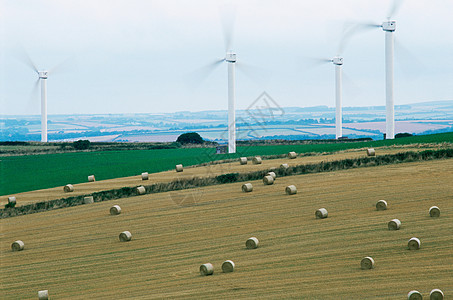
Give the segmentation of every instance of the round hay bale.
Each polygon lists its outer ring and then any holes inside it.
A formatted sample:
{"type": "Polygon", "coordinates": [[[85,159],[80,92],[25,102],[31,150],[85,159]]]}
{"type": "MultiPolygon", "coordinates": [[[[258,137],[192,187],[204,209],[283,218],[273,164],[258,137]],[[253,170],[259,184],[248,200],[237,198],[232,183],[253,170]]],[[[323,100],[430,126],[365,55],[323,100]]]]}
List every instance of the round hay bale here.
{"type": "Polygon", "coordinates": [[[20,240],[16,240],[18,241],[13,242],[11,246],[13,252],[14,251],[22,251],[24,248],[24,242],[20,240]]]}
{"type": "Polygon", "coordinates": [[[325,208],[322,208],[318,209],[315,213],[316,218],[317,218],[321,219],[326,218],[328,217],[328,213],[326,209],[325,208]]]}
{"type": "Polygon", "coordinates": [[[5,206],[6,209],[7,207],[11,208],[15,207],[16,203],[16,197],[12,196],[10,197],[8,197],[8,202],[5,206]]]}
{"type": "Polygon", "coordinates": [[[288,158],[291,159],[295,159],[297,157],[297,153],[295,152],[289,152],[288,154],[288,158]]]}
{"type": "Polygon", "coordinates": [[[142,195],[146,193],[146,190],[144,186],[140,186],[136,187],[136,192],[138,195],[142,195]]]}
{"type": "Polygon", "coordinates": [[[421,293],[416,290],[413,290],[409,292],[407,297],[408,299],[409,300],[422,300],[423,298],[421,294],[421,293]]]}
{"type": "Polygon", "coordinates": [[[269,172],[265,175],[268,176],[272,176],[275,181],[276,177],[276,176],[275,172],[271,172],[273,171],[269,172]]]}
{"type": "Polygon", "coordinates": [[[376,209],[379,211],[386,210],[387,208],[387,202],[384,200],[379,200],[376,204],[376,209]]]}
{"type": "Polygon", "coordinates": [[[121,207],[119,205],[115,205],[111,207],[110,210],[110,214],[113,215],[119,215],[121,212],[121,207]]]}
{"type": "Polygon", "coordinates": [[[149,180],[149,176],[148,172],[143,172],[141,175],[142,180],[149,180]]]}
{"type": "Polygon", "coordinates": [[[227,260],[222,263],[222,271],[225,273],[233,272],[235,267],[235,266],[234,262],[230,260],[227,260]]]}
{"type": "Polygon", "coordinates": [[[248,160],[247,161],[247,157],[240,157],[240,164],[242,165],[246,165],[248,160]]]}
{"type": "Polygon", "coordinates": [[[93,175],[89,175],[88,178],[88,182],[95,182],[95,176],[93,175]]]}
{"type": "Polygon", "coordinates": [[[282,165],[281,163],[280,168],[286,170],[289,168],[289,165],[285,163],[283,164],[282,165]]]}
{"type": "Polygon", "coordinates": [[[181,164],[179,164],[175,166],[176,172],[183,172],[183,165],[181,164]]]}
{"type": "Polygon", "coordinates": [[[444,295],[442,291],[439,289],[433,289],[430,293],[430,300],[440,300],[444,299],[444,295]]]}
{"type": "Polygon", "coordinates": [[[440,217],[440,210],[437,206],[433,206],[429,209],[429,213],[430,217],[440,217]]]}
{"type": "Polygon", "coordinates": [[[212,264],[210,263],[205,263],[200,266],[200,273],[202,276],[206,276],[211,275],[214,273],[214,268],[212,264]]]}
{"type": "Polygon", "coordinates": [[[411,238],[408,242],[408,246],[409,250],[416,250],[420,249],[421,244],[419,239],[415,237],[411,238]]]}
{"type": "Polygon", "coordinates": [[[366,270],[366,269],[370,269],[374,268],[374,263],[375,265],[374,258],[366,256],[368,257],[364,257],[361,261],[361,269],[366,270]]]}
{"type": "Polygon", "coordinates": [[[49,299],[48,290],[41,290],[43,291],[38,291],[38,299],[41,300],[47,300],[49,299]]]}
{"type": "Polygon", "coordinates": [[[94,199],[93,196],[86,196],[88,197],[84,197],[83,202],[85,204],[90,204],[94,203],[94,199]]]}
{"type": "Polygon", "coordinates": [[[74,190],[74,189],[73,185],[69,184],[65,185],[63,189],[64,189],[64,192],[73,192],[74,190]]]}
{"type": "Polygon", "coordinates": [[[375,156],[375,149],[374,148],[371,148],[367,149],[367,156],[375,156]]]}
{"type": "Polygon", "coordinates": [[[391,230],[399,230],[401,225],[401,221],[398,219],[392,219],[388,224],[388,229],[391,230]]]}
{"type": "Polygon", "coordinates": [[[263,183],[266,185],[272,185],[274,182],[274,178],[271,176],[264,176],[263,179],[263,183]]]}
{"type": "Polygon", "coordinates": [[[262,158],[258,156],[257,156],[255,157],[254,157],[252,161],[254,165],[255,164],[261,164],[262,162],[262,158]]]}
{"type": "Polygon", "coordinates": [[[123,231],[125,232],[121,232],[119,236],[119,240],[122,242],[132,241],[131,240],[132,236],[130,232],[128,231],[123,231]]]}
{"type": "Polygon", "coordinates": [[[258,247],[259,241],[256,237],[253,237],[249,238],[246,242],[246,248],[249,249],[256,249],[258,247]]]}
{"type": "Polygon", "coordinates": [[[251,192],[253,191],[253,187],[251,183],[247,183],[243,185],[242,186],[242,191],[245,192],[251,192]]]}
{"type": "Polygon", "coordinates": [[[285,190],[286,192],[286,194],[291,195],[293,195],[297,193],[297,189],[295,185],[291,185],[287,186],[285,190]]]}

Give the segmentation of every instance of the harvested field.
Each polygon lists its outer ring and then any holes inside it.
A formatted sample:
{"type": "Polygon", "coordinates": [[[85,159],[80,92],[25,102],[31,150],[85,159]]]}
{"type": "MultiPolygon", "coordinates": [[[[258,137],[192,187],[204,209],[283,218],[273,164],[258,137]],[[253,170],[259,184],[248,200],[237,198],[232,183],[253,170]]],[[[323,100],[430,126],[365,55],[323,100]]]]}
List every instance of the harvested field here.
{"type": "MultiPolygon", "coordinates": [[[[282,163],[287,163],[291,166],[301,164],[317,163],[323,161],[325,162],[350,158],[366,157],[366,153],[364,149],[354,149],[333,154],[310,156],[300,156],[295,159],[288,161],[288,158],[263,160],[261,164],[257,165],[251,164],[245,165],[241,165],[235,162],[196,167],[186,167],[183,172],[178,173],[173,170],[159,173],[149,174],[149,181],[145,184],[151,184],[161,182],[169,182],[177,179],[181,179],[197,177],[206,177],[235,172],[251,172],[259,170],[267,170],[273,167],[279,167],[282,163]]],[[[87,195],[96,192],[126,187],[135,187],[143,184],[141,174],[134,176],[105,180],[100,180],[88,183],[73,184],[75,190],[69,196],[87,195]]],[[[4,206],[7,202],[8,196],[15,196],[17,200],[16,207],[33,203],[63,198],[68,197],[68,194],[63,192],[62,187],[53,188],[33,191],[3,196],[0,197],[0,206],[4,206]]],[[[377,156],[392,154],[409,151],[422,151],[428,148],[396,147],[387,147],[385,148],[376,148],[377,156]]]]}
{"type": "Polygon", "coordinates": [[[201,188],[192,206],[178,206],[170,193],[152,194],[22,216],[0,220],[0,255],[2,266],[0,291],[4,299],[36,299],[36,291],[47,289],[52,298],[91,299],[136,298],[156,299],[167,298],[260,298],[349,299],[404,299],[409,291],[416,289],[426,296],[434,288],[440,288],[448,298],[453,292],[453,257],[451,253],[453,245],[453,159],[449,159],[278,178],[274,185],[264,186],[260,180],[250,182],[256,187],[252,193],[242,193],[240,183],[201,188]],[[404,222],[404,229],[390,232],[384,224],[396,216],[404,222]],[[199,265],[210,261],[215,267],[214,275],[206,277],[199,274],[199,265]],[[424,247],[416,251],[407,250],[407,240],[414,236],[421,239],[424,247]],[[371,255],[377,264],[373,270],[360,270],[360,260],[371,255]],[[220,265],[226,259],[231,259],[236,264],[234,273],[221,273],[220,265]],[[284,189],[291,184],[304,187],[304,192],[287,198],[284,189]],[[130,242],[120,243],[117,235],[126,228],[135,235],[130,242]],[[316,220],[312,212],[321,207],[327,207],[330,218],[316,220]],[[244,241],[255,235],[261,243],[257,249],[247,250],[244,241]],[[442,216],[432,219],[426,212],[433,204],[442,207],[442,216]],[[387,211],[376,211],[375,204],[378,199],[387,199],[391,205],[387,211]],[[27,245],[23,252],[11,252],[10,244],[19,239],[27,245]],[[125,210],[121,215],[112,216],[107,212],[113,204],[118,204],[125,210]]]}

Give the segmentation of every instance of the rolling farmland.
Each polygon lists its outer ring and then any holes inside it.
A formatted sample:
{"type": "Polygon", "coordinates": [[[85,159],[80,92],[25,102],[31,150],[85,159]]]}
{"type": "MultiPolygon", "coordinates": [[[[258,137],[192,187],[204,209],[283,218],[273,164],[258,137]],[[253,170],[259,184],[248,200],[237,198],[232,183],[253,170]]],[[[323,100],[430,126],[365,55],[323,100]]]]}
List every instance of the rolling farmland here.
{"type": "Polygon", "coordinates": [[[176,162],[181,163],[185,166],[198,164],[215,160],[221,160],[243,156],[284,154],[294,150],[299,153],[322,152],[333,152],[366,147],[379,147],[397,145],[401,146],[422,143],[453,143],[453,133],[447,133],[423,136],[416,136],[391,140],[345,143],[331,143],[288,145],[244,146],[238,148],[238,153],[234,155],[223,154],[219,155],[214,154],[215,148],[193,148],[150,150],[83,152],[17,156],[4,156],[0,158],[0,168],[3,174],[8,174],[0,178],[0,195],[4,195],[54,187],[62,186],[68,183],[81,183],[86,181],[86,175],[95,174],[98,180],[103,180],[136,175],[146,171],[154,173],[173,169],[176,162]]]}
{"type": "Polygon", "coordinates": [[[252,181],[254,192],[242,193],[240,183],[133,197],[0,220],[2,231],[0,247],[2,262],[1,294],[4,299],[35,298],[38,290],[48,289],[51,299],[182,298],[295,298],[318,299],[404,299],[410,290],[417,289],[426,297],[431,289],[440,288],[448,298],[453,292],[453,259],[451,255],[453,223],[453,159],[447,159],[278,178],[273,185],[264,186],[261,181],[252,181]],[[221,274],[220,264],[228,258],[236,263],[235,273],[221,274]],[[214,276],[199,276],[198,266],[208,262],[215,266],[214,276]],[[371,270],[360,270],[360,260],[366,256],[373,257],[377,266],[371,270]],[[254,235],[260,240],[260,247],[252,250],[245,249],[245,240],[254,235]],[[414,236],[421,240],[421,250],[407,251],[407,241],[414,236]],[[25,251],[11,252],[9,245],[18,238],[25,242],[25,251]],[[395,218],[402,221],[401,230],[392,231],[387,230],[387,222],[395,218]],[[440,218],[430,218],[427,211],[431,205],[438,205],[442,212],[440,218]],[[330,214],[327,219],[315,219],[314,211],[324,206],[330,214]],[[385,211],[376,211],[375,204],[378,199],[386,199],[390,207],[385,211]],[[123,243],[118,240],[119,233],[125,230],[132,232],[132,241],[123,243]],[[123,212],[116,216],[109,215],[109,208],[115,204],[121,205],[123,212]],[[285,187],[291,184],[297,185],[298,193],[290,196],[284,193],[285,187]],[[181,196],[189,199],[186,205],[178,205],[181,196]]]}

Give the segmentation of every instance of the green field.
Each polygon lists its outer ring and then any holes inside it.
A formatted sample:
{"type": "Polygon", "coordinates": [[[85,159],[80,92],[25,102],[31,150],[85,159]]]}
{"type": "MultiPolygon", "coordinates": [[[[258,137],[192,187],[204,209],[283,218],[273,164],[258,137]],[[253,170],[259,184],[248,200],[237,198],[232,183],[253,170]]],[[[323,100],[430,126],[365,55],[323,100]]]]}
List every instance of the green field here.
{"type": "Polygon", "coordinates": [[[393,140],[386,140],[366,142],[295,145],[250,146],[238,147],[236,154],[232,155],[227,154],[219,155],[214,154],[215,148],[191,148],[152,150],[136,150],[93,152],[84,152],[21,156],[8,156],[0,157],[0,170],[2,175],[0,179],[0,195],[5,195],[33,190],[60,186],[70,183],[77,183],[86,182],[88,175],[95,174],[97,180],[101,180],[136,175],[144,171],[155,172],[173,169],[176,164],[181,163],[186,166],[198,164],[214,160],[219,160],[243,156],[284,154],[290,151],[295,151],[299,153],[318,152],[332,152],[349,149],[355,149],[365,147],[374,147],[420,143],[440,143],[444,142],[453,143],[453,133],[409,137],[393,140]]]}

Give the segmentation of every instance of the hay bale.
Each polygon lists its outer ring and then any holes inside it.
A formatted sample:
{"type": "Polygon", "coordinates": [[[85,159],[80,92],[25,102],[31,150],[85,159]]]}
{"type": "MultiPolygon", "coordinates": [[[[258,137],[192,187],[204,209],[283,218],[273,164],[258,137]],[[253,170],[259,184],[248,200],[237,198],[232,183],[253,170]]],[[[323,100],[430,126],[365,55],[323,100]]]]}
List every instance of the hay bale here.
{"type": "Polygon", "coordinates": [[[387,208],[387,202],[384,200],[379,200],[376,204],[376,209],[379,211],[386,210],[387,208]]]}
{"type": "Polygon", "coordinates": [[[11,246],[13,252],[14,251],[20,251],[24,250],[24,242],[20,240],[16,240],[18,241],[13,242],[11,246]]]}
{"type": "Polygon", "coordinates": [[[414,237],[412,238],[408,241],[408,246],[409,250],[418,250],[420,248],[421,244],[420,240],[418,238],[414,237]]]}
{"type": "Polygon", "coordinates": [[[288,154],[288,158],[291,159],[295,159],[297,157],[297,153],[295,152],[289,152],[288,154]]]}
{"type": "Polygon", "coordinates": [[[285,190],[286,192],[286,194],[291,195],[293,195],[297,193],[297,189],[295,185],[291,185],[287,186],[285,190]]]}
{"type": "Polygon", "coordinates": [[[317,218],[321,219],[326,218],[328,217],[328,213],[326,209],[325,208],[322,208],[318,209],[315,213],[316,218],[317,218]]]}
{"type": "Polygon", "coordinates": [[[367,149],[367,156],[375,156],[375,149],[374,148],[371,148],[367,149]]]}
{"type": "Polygon", "coordinates": [[[131,240],[132,236],[130,232],[128,231],[123,231],[125,232],[121,232],[119,236],[119,240],[122,242],[132,241],[131,240]]]}
{"type": "Polygon", "coordinates": [[[89,175],[88,178],[88,182],[95,182],[95,176],[93,175],[89,175]]]}
{"type": "Polygon", "coordinates": [[[235,266],[234,262],[230,260],[227,260],[222,263],[222,271],[225,273],[233,272],[235,267],[235,266]]]}
{"type": "Polygon", "coordinates": [[[12,196],[10,197],[8,197],[8,202],[5,206],[5,208],[9,208],[7,207],[11,208],[15,207],[16,203],[16,197],[12,196]]]}
{"type": "Polygon", "coordinates": [[[392,219],[388,224],[388,229],[391,230],[399,230],[401,225],[401,221],[398,219],[392,219]]]}
{"type": "Polygon", "coordinates": [[[374,258],[366,256],[368,257],[364,257],[361,261],[361,269],[366,270],[366,269],[370,269],[374,268],[374,263],[375,265],[374,258]]]}
{"type": "Polygon", "coordinates": [[[409,292],[407,297],[408,299],[409,300],[422,300],[423,298],[421,294],[421,293],[416,290],[413,290],[409,292]]]}
{"type": "Polygon", "coordinates": [[[136,187],[136,192],[138,195],[142,195],[146,193],[146,190],[144,186],[140,186],[136,187]]]}
{"type": "Polygon", "coordinates": [[[247,157],[240,157],[240,164],[242,165],[246,165],[248,160],[247,161],[247,157]]]}
{"type": "Polygon", "coordinates": [[[115,205],[111,207],[110,210],[110,214],[113,215],[119,215],[121,212],[121,207],[119,205],[115,205]]]}
{"type": "Polygon", "coordinates": [[[266,185],[272,185],[274,183],[274,179],[273,177],[268,175],[269,176],[264,176],[263,179],[263,183],[266,185]]]}
{"type": "Polygon", "coordinates": [[[246,242],[246,248],[249,249],[256,249],[258,247],[259,241],[256,237],[253,237],[249,238],[246,242]]]}
{"type": "Polygon", "coordinates": [[[183,165],[181,164],[179,164],[175,166],[176,172],[183,172],[183,165]]]}
{"type": "Polygon", "coordinates": [[[47,300],[49,299],[48,290],[41,290],[43,291],[38,291],[38,299],[41,300],[47,300]]]}
{"type": "Polygon", "coordinates": [[[73,185],[69,184],[68,184],[64,186],[64,192],[73,192],[74,190],[74,189],[73,185]]]}
{"type": "Polygon", "coordinates": [[[259,156],[257,156],[252,159],[253,164],[261,164],[262,162],[262,158],[259,156]]]}
{"type": "Polygon", "coordinates": [[[242,186],[242,191],[245,192],[251,192],[253,191],[253,187],[251,183],[247,183],[243,185],[242,186]]]}
{"type": "Polygon", "coordinates": [[[283,164],[282,165],[281,163],[280,168],[286,170],[289,168],[289,165],[285,163],[283,164]]]}
{"type": "Polygon", "coordinates": [[[440,210],[437,206],[433,206],[429,209],[429,213],[430,217],[440,217],[440,210]]]}
{"type": "Polygon", "coordinates": [[[273,171],[269,172],[265,175],[268,176],[272,176],[275,181],[276,177],[276,176],[275,172],[271,172],[273,171]]]}
{"type": "Polygon", "coordinates": [[[143,172],[141,175],[142,180],[149,180],[149,176],[148,172],[143,172]]]}
{"type": "Polygon", "coordinates": [[[94,203],[94,199],[93,196],[86,196],[88,197],[84,197],[83,202],[85,204],[90,204],[94,203]]]}
{"type": "Polygon", "coordinates": [[[444,295],[442,291],[439,289],[433,289],[430,293],[430,300],[440,300],[444,299],[444,295]]]}
{"type": "Polygon", "coordinates": [[[212,264],[210,263],[205,263],[200,266],[200,273],[202,276],[206,276],[211,275],[214,273],[214,268],[212,264]]]}

